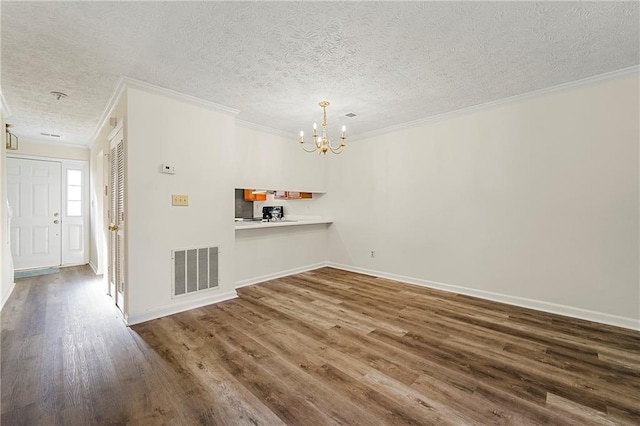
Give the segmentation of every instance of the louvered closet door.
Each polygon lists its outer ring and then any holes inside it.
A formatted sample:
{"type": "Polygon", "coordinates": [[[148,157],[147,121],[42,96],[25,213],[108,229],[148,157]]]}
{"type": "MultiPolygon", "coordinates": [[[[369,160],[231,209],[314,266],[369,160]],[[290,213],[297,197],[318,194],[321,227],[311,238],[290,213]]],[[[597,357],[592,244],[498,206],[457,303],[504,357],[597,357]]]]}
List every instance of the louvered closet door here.
{"type": "Polygon", "coordinates": [[[124,204],[125,200],[124,193],[124,142],[122,130],[119,130],[111,141],[110,158],[109,201],[110,201],[109,212],[109,266],[108,271],[111,294],[114,298],[117,306],[122,310],[124,309],[124,293],[125,289],[124,272],[124,228],[125,224],[124,209],[124,204]]]}
{"type": "Polygon", "coordinates": [[[108,275],[110,287],[110,295],[115,298],[116,286],[116,263],[117,255],[116,234],[113,230],[113,228],[116,224],[115,219],[116,215],[117,201],[116,192],[113,188],[117,188],[117,154],[116,149],[114,146],[110,151],[109,158],[110,164],[109,168],[110,172],[109,185],[109,260],[108,275]]]}
{"type": "Polygon", "coordinates": [[[118,142],[117,149],[117,225],[118,229],[116,233],[117,259],[116,265],[117,273],[117,291],[120,299],[124,298],[124,287],[125,283],[124,278],[124,231],[125,227],[124,204],[125,200],[124,193],[124,143],[122,139],[118,142]]]}

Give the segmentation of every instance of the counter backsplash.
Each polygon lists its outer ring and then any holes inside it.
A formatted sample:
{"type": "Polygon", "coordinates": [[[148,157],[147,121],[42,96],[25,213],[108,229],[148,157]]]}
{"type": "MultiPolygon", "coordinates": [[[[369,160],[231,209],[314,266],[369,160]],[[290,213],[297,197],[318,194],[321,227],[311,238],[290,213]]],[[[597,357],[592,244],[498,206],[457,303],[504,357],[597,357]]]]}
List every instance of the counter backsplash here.
{"type": "Polygon", "coordinates": [[[273,194],[267,194],[267,201],[257,201],[253,202],[253,217],[262,217],[262,209],[266,206],[283,206],[284,210],[284,217],[288,219],[293,219],[298,216],[307,217],[322,217],[327,215],[322,206],[326,203],[323,203],[323,198],[324,194],[314,194],[312,199],[299,199],[291,200],[275,199],[273,194]]]}

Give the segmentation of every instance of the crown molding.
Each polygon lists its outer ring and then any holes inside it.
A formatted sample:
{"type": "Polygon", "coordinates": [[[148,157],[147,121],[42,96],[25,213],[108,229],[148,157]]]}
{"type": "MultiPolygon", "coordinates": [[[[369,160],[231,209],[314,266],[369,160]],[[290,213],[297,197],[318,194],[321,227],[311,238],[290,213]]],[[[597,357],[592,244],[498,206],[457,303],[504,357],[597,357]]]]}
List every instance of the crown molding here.
{"type": "Polygon", "coordinates": [[[236,119],[236,124],[241,127],[282,137],[289,139],[295,139],[295,135],[291,134],[291,133],[270,127],[242,120],[236,119]]]}
{"type": "Polygon", "coordinates": [[[11,110],[1,89],[0,91],[0,100],[2,111],[5,116],[4,118],[10,117],[12,115],[11,110]]]}
{"type": "Polygon", "coordinates": [[[636,75],[640,74],[640,65],[635,65],[630,67],[593,76],[521,94],[485,103],[459,109],[396,125],[368,132],[355,136],[350,137],[351,141],[356,140],[365,139],[406,129],[441,121],[455,117],[501,106],[519,102],[544,95],[592,85],[605,81],[612,80],[632,75],[636,75]]]}
{"type": "Polygon", "coordinates": [[[236,116],[240,111],[240,110],[223,105],[200,98],[182,93],[177,91],[159,86],[139,80],[123,76],[121,78],[127,88],[135,88],[162,95],[171,98],[189,103],[209,109],[236,116]]]}
{"type": "Polygon", "coordinates": [[[43,139],[23,139],[25,140],[20,140],[20,144],[27,144],[44,145],[49,146],[53,145],[57,146],[61,146],[80,149],[90,149],[90,147],[83,143],[64,142],[55,140],[43,139]]]}
{"type": "Polygon", "coordinates": [[[89,146],[93,144],[100,131],[108,122],[112,113],[125,90],[131,88],[142,90],[160,95],[219,112],[235,116],[240,112],[240,110],[176,91],[139,80],[124,76],[120,76],[117,81],[111,96],[104,109],[98,124],[89,141],[89,146]]]}
{"type": "MultiPolygon", "coordinates": [[[[640,64],[629,67],[585,78],[485,103],[459,109],[372,131],[350,137],[350,141],[364,139],[436,122],[467,114],[518,102],[548,94],[596,84],[600,82],[640,74],[640,64]]],[[[99,132],[107,122],[119,99],[126,88],[136,88],[186,102],[206,108],[233,115],[239,114],[239,110],[169,89],[158,86],[142,81],[127,77],[121,76],[118,80],[111,96],[104,110],[100,120],[89,142],[89,146],[93,143],[99,132]]],[[[287,138],[296,137],[288,132],[262,125],[242,120],[236,119],[236,124],[241,127],[274,135],[287,138]]],[[[2,96],[2,107],[6,112],[8,105],[2,96]]]]}

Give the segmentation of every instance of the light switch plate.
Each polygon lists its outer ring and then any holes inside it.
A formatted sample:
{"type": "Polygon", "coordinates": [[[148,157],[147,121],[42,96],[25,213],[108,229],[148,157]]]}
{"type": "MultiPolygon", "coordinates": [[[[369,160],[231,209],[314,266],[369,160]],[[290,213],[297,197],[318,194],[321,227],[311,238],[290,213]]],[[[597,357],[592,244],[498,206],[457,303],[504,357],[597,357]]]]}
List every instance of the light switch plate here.
{"type": "Polygon", "coordinates": [[[189,204],[189,195],[172,194],[172,206],[188,206],[189,204]]]}

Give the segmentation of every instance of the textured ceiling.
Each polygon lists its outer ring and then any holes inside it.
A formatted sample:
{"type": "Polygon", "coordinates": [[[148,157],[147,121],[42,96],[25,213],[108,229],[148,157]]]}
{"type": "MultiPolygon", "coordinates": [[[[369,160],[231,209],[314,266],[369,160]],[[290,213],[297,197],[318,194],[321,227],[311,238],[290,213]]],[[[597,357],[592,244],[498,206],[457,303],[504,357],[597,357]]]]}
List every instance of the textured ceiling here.
{"type": "Polygon", "coordinates": [[[346,124],[351,135],[362,133],[639,64],[639,2],[347,2],[1,2],[2,92],[12,113],[8,120],[21,140],[52,140],[40,136],[40,132],[62,134],[60,141],[88,145],[119,76],[127,76],[241,110],[237,118],[295,134],[302,128],[309,132],[311,123],[322,118],[317,102],[326,99],[332,102],[328,112],[330,133],[337,133],[339,124],[346,124]],[[49,91],[67,92],[68,98],[57,102],[49,91]],[[353,118],[342,117],[351,111],[358,115],[353,118]]]}

